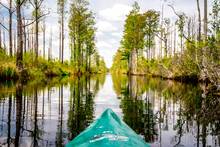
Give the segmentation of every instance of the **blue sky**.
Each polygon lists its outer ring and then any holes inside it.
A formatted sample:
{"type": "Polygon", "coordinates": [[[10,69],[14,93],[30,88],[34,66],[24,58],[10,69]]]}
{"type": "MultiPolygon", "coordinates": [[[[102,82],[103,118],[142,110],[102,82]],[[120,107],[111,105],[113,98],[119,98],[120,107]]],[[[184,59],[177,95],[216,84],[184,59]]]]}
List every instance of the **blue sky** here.
{"type": "MultiPolygon", "coordinates": [[[[127,15],[131,9],[131,7],[135,0],[90,0],[90,8],[95,14],[97,31],[96,36],[96,44],[99,52],[102,57],[104,57],[106,63],[109,68],[112,63],[113,56],[116,52],[119,47],[119,44],[122,36],[123,30],[124,21],[127,15]]],[[[146,11],[150,9],[154,9],[158,11],[162,11],[161,10],[162,3],[165,3],[164,12],[165,17],[172,18],[174,19],[176,17],[171,9],[165,4],[172,3],[176,10],[185,12],[187,14],[192,16],[197,14],[196,4],[196,0],[137,0],[141,8],[141,11],[146,11]]],[[[45,0],[44,3],[45,10],[49,10],[51,13],[47,16],[46,23],[48,29],[46,30],[47,34],[46,37],[48,42],[51,30],[53,34],[53,55],[55,58],[58,57],[58,48],[59,44],[58,37],[58,31],[59,29],[57,21],[58,16],[56,13],[57,7],[56,9],[56,4],[57,4],[56,0],[45,0]]],[[[65,53],[64,55],[66,60],[70,58],[70,54],[68,42],[68,12],[66,16],[65,43],[65,53]]],[[[1,16],[5,14],[4,8],[0,8],[0,14],[1,16]]],[[[201,4],[201,10],[203,10],[203,0],[200,0],[201,4]]],[[[1,1],[6,4],[8,3],[7,0],[0,0],[1,1]]],[[[68,0],[68,3],[71,3],[71,0],[68,0]]],[[[208,1],[211,3],[211,0],[208,1]]],[[[4,23],[7,25],[7,22],[4,23]]],[[[39,38],[42,40],[42,37],[39,38]]],[[[28,9],[25,11],[29,11],[28,9]]]]}

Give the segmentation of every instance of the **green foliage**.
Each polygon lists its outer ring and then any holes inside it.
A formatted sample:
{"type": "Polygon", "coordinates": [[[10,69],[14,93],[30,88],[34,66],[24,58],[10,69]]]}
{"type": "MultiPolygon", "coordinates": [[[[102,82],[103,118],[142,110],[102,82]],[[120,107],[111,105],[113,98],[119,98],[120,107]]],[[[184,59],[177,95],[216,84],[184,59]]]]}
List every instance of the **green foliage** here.
{"type": "Polygon", "coordinates": [[[59,12],[62,16],[62,13],[64,13],[65,5],[67,0],[57,0],[57,4],[58,8],[57,7],[58,10],[58,14],[59,12]]]}
{"type": "MultiPolygon", "coordinates": [[[[70,44],[71,50],[71,63],[76,69],[79,73],[89,72],[100,72],[99,67],[100,57],[96,48],[95,43],[95,30],[96,32],[94,15],[88,8],[88,1],[84,0],[75,0],[71,5],[70,11],[70,15],[69,28],[70,32],[69,34],[71,42],[70,44]],[[97,68],[97,70],[93,70],[97,68]]],[[[107,67],[102,67],[102,69],[104,69],[107,67]]],[[[103,66],[106,64],[100,64],[103,66]]]]}
{"type": "Polygon", "coordinates": [[[201,36],[201,34],[196,34],[194,23],[191,18],[187,17],[184,13],[177,13],[175,12],[178,18],[175,23],[177,30],[171,28],[173,24],[169,18],[164,18],[161,21],[162,25],[159,25],[160,15],[155,10],[149,10],[141,14],[139,11],[139,7],[137,3],[133,6],[133,10],[129,13],[125,22],[124,33],[121,43],[121,47],[114,56],[113,63],[111,70],[112,73],[121,73],[144,74],[148,74],[153,76],[157,76],[165,78],[181,80],[187,80],[191,79],[196,80],[207,80],[216,83],[216,81],[220,81],[219,75],[220,59],[220,16],[220,1],[214,0],[210,22],[212,27],[209,31],[208,36],[201,36]],[[156,35],[160,39],[160,43],[155,47],[155,40],[156,35]],[[132,66],[137,66],[134,73],[132,66]],[[187,35],[185,35],[185,30],[189,31],[187,35]],[[176,39],[176,34],[178,31],[178,39],[176,39]],[[142,50],[147,50],[145,55],[142,50]],[[164,47],[164,52],[160,49],[164,47]],[[137,56],[132,57],[135,53],[137,56]],[[174,41],[172,38],[174,34],[174,41]],[[137,58],[134,61],[133,58],[137,58]]]}
{"type": "Polygon", "coordinates": [[[212,31],[215,37],[216,35],[217,39],[220,39],[218,35],[219,35],[220,31],[220,1],[216,0],[214,0],[213,2],[212,15],[211,13],[212,17],[211,23],[212,25],[212,31]]]}
{"type": "Polygon", "coordinates": [[[3,52],[5,51],[0,50],[0,79],[16,79],[18,76],[18,71],[17,71],[15,62],[14,58],[12,58],[8,56],[3,52]]]}
{"type": "Polygon", "coordinates": [[[144,44],[144,30],[143,32],[144,24],[144,19],[143,15],[139,14],[140,9],[136,2],[133,6],[133,9],[127,17],[126,21],[125,22],[124,30],[124,34],[122,42],[122,44],[124,48],[129,50],[130,51],[134,49],[142,49],[144,44]]]}
{"type": "Polygon", "coordinates": [[[62,64],[61,62],[57,61],[51,61],[53,60],[48,61],[39,56],[39,58],[37,62],[32,59],[34,59],[33,57],[34,55],[30,53],[28,53],[24,55],[24,66],[27,70],[28,74],[30,77],[31,78],[37,78],[35,77],[41,78],[59,76],[67,76],[71,74],[74,74],[74,69],[67,63],[62,64]]]}
{"type": "Polygon", "coordinates": [[[144,19],[145,23],[144,22],[145,27],[144,25],[145,39],[145,46],[147,47],[148,51],[148,59],[152,57],[149,56],[151,56],[150,52],[152,47],[154,46],[155,34],[157,32],[158,32],[159,19],[159,15],[158,12],[157,12],[153,10],[149,10],[143,14],[144,19]]]}
{"type": "Polygon", "coordinates": [[[127,17],[125,23],[124,28],[124,32],[123,37],[121,43],[121,47],[116,54],[114,58],[113,67],[112,65],[111,71],[122,73],[126,73],[141,74],[145,73],[146,71],[144,68],[145,64],[146,66],[146,61],[143,57],[143,52],[146,46],[148,48],[147,52],[149,58],[151,49],[154,45],[155,31],[159,30],[158,29],[159,19],[159,15],[156,11],[152,10],[150,10],[144,13],[140,13],[140,7],[139,7],[137,2],[135,2],[133,6],[133,8],[127,17]]]}
{"type": "Polygon", "coordinates": [[[179,18],[176,22],[176,24],[178,28],[180,38],[184,37],[183,36],[185,23],[186,21],[186,17],[184,13],[183,13],[179,15],[179,18]]]}
{"type": "MultiPolygon", "coordinates": [[[[75,72],[74,68],[67,63],[62,64],[61,62],[57,61],[46,61],[48,60],[41,58],[43,57],[39,57],[38,62],[34,61],[34,55],[31,53],[27,53],[25,54],[24,55],[23,63],[24,67],[24,72],[26,73],[26,77],[23,78],[28,79],[44,79],[48,77],[60,76],[61,77],[66,76],[73,75],[76,73],[75,72]]],[[[16,64],[15,59],[8,56],[1,52],[0,55],[0,77],[4,79],[14,79],[18,78],[20,73],[18,71],[16,67],[16,64]]]]}
{"type": "Polygon", "coordinates": [[[114,57],[113,58],[113,63],[111,68],[111,72],[114,73],[127,73],[128,67],[128,61],[127,63],[129,56],[129,52],[127,51],[128,52],[123,52],[127,50],[122,49],[119,49],[116,53],[114,57]]]}

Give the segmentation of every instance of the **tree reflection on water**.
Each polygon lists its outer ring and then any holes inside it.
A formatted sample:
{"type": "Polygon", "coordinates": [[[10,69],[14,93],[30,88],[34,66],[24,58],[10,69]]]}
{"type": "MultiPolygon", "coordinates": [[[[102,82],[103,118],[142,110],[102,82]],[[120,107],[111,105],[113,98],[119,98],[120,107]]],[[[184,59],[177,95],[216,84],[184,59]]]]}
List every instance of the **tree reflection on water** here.
{"type": "Polygon", "coordinates": [[[185,84],[173,81],[156,79],[145,77],[114,75],[113,74],[114,88],[119,98],[121,98],[121,106],[124,116],[124,121],[138,133],[142,135],[147,142],[151,142],[153,145],[164,146],[205,146],[209,145],[218,146],[220,141],[219,120],[220,122],[220,106],[219,95],[216,89],[203,84],[185,84]]]}
{"type": "MultiPolygon", "coordinates": [[[[122,111],[123,120],[137,133],[141,135],[145,140],[155,146],[185,146],[189,147],[200,146],[219,146],[220,138],[220,101],[218,89],[209,85],[201,84],[187,84],[166,80],[138,76],[112,75],[113,87],[106,85],[109,89],[113,88],[119,100],[118,102],[122,111]]],[[[94,100],[105,83],[105,79],[106,75],[97,75],[93,76],[76,77],[65,79],[51,79],[45,82],[39,81],[30,81],[25,84],[17,82],[17,83],[12,82],[0,83],[0,146],[63,146],[69,141],[75,137],[80,133],[97,117],[95,111],[101,105],[96,105],[94,100]]],[[[115,96],[110,91],[105,91],[107,95],[115,96]]]]}
{"type": "Polygon", "coordinates": [[[0,112],[1,116],[0,125],[0,146],[4,145],[9,146],[13,145],[18,146],[63,146],[82,131],[93,121],[94,107],[93,108],[94,103],[93,99],[103,84],[106,76],[101,76],[96,77],[86,76],[88,77],[75,78],[63,80],[57,79],[45,83],[34,81],[26,84],[20,83],[9,85],[6,83],[0,85],[0,112]]]}

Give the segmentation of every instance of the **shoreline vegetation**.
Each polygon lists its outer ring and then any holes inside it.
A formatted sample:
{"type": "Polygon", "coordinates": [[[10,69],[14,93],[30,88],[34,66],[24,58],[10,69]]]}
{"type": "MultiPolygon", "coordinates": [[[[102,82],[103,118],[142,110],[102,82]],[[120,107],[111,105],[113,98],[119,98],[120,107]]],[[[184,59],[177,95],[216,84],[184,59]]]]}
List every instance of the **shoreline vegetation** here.
{"type": "Polygon", "coordinates": [[[41,57],[38,57],[38,61],[37,62],[33,60],[34,56],[33,54],[29,53],[24,54],[23,63],[23,70],[21,74],[16,66],[16,59],[15,57],[11,57],[7,55],[2,51],[0,51],[0,79],[1,81],[6,80],[16,80],[20,79],[23,81],[29,80],[33,80],[38,79],[36,80],[42,79],[42,80],[46,78],[61,77],[59,78],[65,77],[78,76],[90,74],[99,74],[106,73],[107,69],[106,70],[105,64],[103,60],[99,61],[100,62],[98,66],[92,65],[90,69],[87,71],[82,68],[80,70],[75,67],[68,62],[61,63],[60,61],[56,60],[49,60],[49,61],[41,57]]]}
{"type": "Polygon", "coordinates": [[[59,42],[58,47],[54,47],[54,40],[53,29],[48,27],[48,16],[50,12],[46,12],[44,8],[45,0],[35,0],[25,1],[19,0],[13,3],[12,0],[7,1],[9,2],[0,2],[1,8],[7,15],[1,15],[0,20],[4,20],[8,19],[10,21],[1,21],[0,26],[0,80],[19,80],[23,81],[35,79],[43,79],[53,77],[80,76],[90,74],[105,73],[107,70],[103,57],[100,56],[96,46],[96,38],[95,33],[97,29],[95,26],[96,23],[94,13],[89,8],[89,2],[84,0],[71,2],[69,10],[69,22],[65,22],[67,5],[66,0],[58,0],[57,3],[58,22],[57,23],[59,27],[58,31],[59,35],[57,41],[59,42]],[[66,62],[68,51],[65,47],[65,37],[66,23],[68,28],[70,58],[66,62]],[[57,49],[58,51],[56,57],[52,55],[57,49]],[[13,13],[17,17],[13,18],[13,13]]]}
{"type": "MultiPolygon", "coordinates": [[[[218,86],[220,85],[220,2],[213,0],[211,11],[214,12],[208,18],[211,20],[207,20],[207,3],[204,7],[204,18],[202,21],[201,16],[202,11],[198,8],[198,24],[195,20],[195,16],[188,16],[183,12],[177,12],[173,5],[168,5],[176,16],[176,19],[164,18],[163,11],[159,12],[153,10],[148,10],[142,13],[137,2],[133,3],[133,8],[126,17],[123,35],[121,41],[120,46],[113,59],[113,64],[110,70],[113,74],[142,75],[148,75],[154,77],[160,77],[164,79],[169,79],[186,82],[203,82],[218,86]]],[[[197,7],[201,7],[198,1],[197,2],[197,7]]]]}

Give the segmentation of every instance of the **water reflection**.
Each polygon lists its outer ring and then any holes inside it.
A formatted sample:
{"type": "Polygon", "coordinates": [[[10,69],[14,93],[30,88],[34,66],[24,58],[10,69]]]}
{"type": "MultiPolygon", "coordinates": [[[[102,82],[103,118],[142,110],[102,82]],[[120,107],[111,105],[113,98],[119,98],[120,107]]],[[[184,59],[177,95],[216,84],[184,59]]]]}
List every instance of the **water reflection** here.
{"type": "Polygon", "coordinates": [[[220,108],[219,93],[216,88],[202,84],[184,84],[176,82],[152,78],[120,75],[97,75],[93,76],[78,77],[67,79],[51,79],[48,81],[31,81],[26,84],[8,82],[4,83],[0,83],[0,146],[20,146],[24,147],[35,146],[63,146],[86,128],[101,112],[105,108],[110,107],[117,111],[117,114],[123,118],[125,122],[153,146],[162,146],[166,147],[173,146],[200,147],[198,146],[219,146],[220,138],[220,108]]]}
{"type": "Polygon", "coordinates": [[[17,83],[9,85],[6,83],[0,85],[0,117],[1,115],[0,124],[0,146],[19,146],[23,147],[30,146],[63,146],[87,127],[92,122],[94,110],[93,106],[94,102],[93,99],[101,87],[105,80],[105,76],[100,75],[95,77],[87,77],[68,79],[64,80],[60,79],[55,79],[47,83],[37,82],[36,81],[26,84],[17,83]]]}
{"type": "Polygon", "coordinates": [[[117,94],[121,99],[121,105],[124,115],[124,121],[136,131],[144,137],[147,142],[151,142],[153,146],[193,146],[219,146],[220,138],[219,124],[220,120],[220,107],[219,96],[216,90],[204,85],[183,84],[171,81],[166,81],[144,77],[140,77],[130,76],[132,77],[113,75],[114,87],[117,94]]]}

